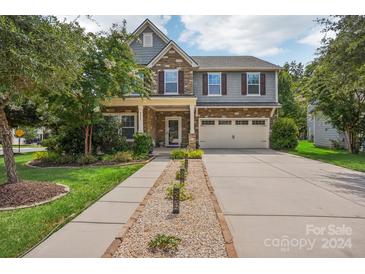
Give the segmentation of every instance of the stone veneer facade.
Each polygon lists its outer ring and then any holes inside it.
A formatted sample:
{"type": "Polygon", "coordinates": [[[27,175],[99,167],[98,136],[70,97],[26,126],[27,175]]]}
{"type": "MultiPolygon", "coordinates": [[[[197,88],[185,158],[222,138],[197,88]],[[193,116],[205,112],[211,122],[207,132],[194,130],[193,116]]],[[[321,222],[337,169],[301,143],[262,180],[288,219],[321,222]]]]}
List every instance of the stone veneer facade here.
{"type": "MultiPolygon", "coordinates": [[[[273,108],[202,108],[198,109],[198,116],[195,117],[195,134],[190,134],[190,115],[189,111],[156,111],[146,105],[144,108],[144,132],[151,135],[156,144],[163,143],[165,146],[165,117],[182,117],[182,147],[190,146],[188,147],[193,148],[197,146],[199,138],[199,118],[270,118],[270,126],[271,126],[276,116],[270,117],[273,108]]],[[[132,106],[130,107],[109,107],[105,109],[105,113],[132,113],[130,112],[138,113],[138,106],[132,106]]]]}
{"type": "Polygon", "coordinates": [[[188,137],[190,126],[190,116],[189,111],[162,111],[160,112],[156,112],[156,139],[158,143],[163,142],[164,145],[165,143],[165,118],[168,117],[181,117],[182,135],[182,139],[181,146],[184,147],[188,145],[188,137]]]}
{"type": "Polygon", "coordinates": [[[179,95],[193,95],[193,72],[192,67],[175,49],[171,49],[151,68],[154,74],[155,80],[152,85],[152,94],[158,94],[157,88],[158,82],[158,73],[160,70],[171,69],[178,69],[184,72],[184,94],[179,95]]]}

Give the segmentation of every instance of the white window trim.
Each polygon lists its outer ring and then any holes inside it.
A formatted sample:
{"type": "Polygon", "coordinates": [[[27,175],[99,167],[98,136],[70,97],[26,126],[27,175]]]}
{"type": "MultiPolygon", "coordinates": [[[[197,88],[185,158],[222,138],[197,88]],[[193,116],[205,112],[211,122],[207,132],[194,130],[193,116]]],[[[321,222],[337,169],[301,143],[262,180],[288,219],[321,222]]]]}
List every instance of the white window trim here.
{"type": "Polygon", "coordinates": [[[151,32],[147,32],[149,33],[143,33],[143,39],[142,43],[143,47],[153,47],[153,33],[151,32]],[[150,45],[146,45],[145,40],[145,36],[150,36],[151,38],[151,43],[150,45]]]}
{"type": "Polygon", "coordinates": [[[247,84],[246,83],[247,96],[261,96],[261,89],[260,91],[261,85],[261,76],[260,72],[247,72],[246,76],[246,80],[247,84]],[[259,80],[257,81],[259,81],[258,85],[259,89],[258,90],[258,94],[249,94],[249,88],[248,90],[249,83],[248,78],[249,74],[258,74],[259,76],[259,80]]]}
{"type": "MultiPolygon", "coordinates": [[[[164,72],[164,94],[167,95],[174,95],[179,94],[179,75],[178,71],[180,70],[176,69],[165,69],[164,72]],[[176,92],[166,92],[166,82],[167,84],[166,77],[166,72],[173,72],[175,71],[176,73],[176,85],[177,89],[176,87],[176,92]]],[[[175,83],[173,82],[167,82],[170,83],[175,83]]]]}
{"type": "Polygon", "coordinates": [[[221,87],[222,83],[221,72],[210,72],[209,74],[208,72],[207,78],[207,82],[208,88],[207,86],[208,92],[208,96],[222,96],[222,89],[221,87]],[[219,89],[220,93],[218,94],[210,94],[209,85],[209,75],[219,75],[220,77],[219,89]]]}
{"type": "MultiPolygon", "coordinates": [[[[119,116],[120,122],[120,123],[122,126],[122,116],[134,116],[134,133],[137,133],[137,113],[135,112],[126,112],[124,113],[120,113],[116,116],[119,116]]],[[[133,141],[133,139],[125,139],[128,141],[133,141]]],[[[127,128],[133,128],[131,127],[124,127],[127,128]]],[[[121,130],[123,127],[121,126],[121,130]]]]}

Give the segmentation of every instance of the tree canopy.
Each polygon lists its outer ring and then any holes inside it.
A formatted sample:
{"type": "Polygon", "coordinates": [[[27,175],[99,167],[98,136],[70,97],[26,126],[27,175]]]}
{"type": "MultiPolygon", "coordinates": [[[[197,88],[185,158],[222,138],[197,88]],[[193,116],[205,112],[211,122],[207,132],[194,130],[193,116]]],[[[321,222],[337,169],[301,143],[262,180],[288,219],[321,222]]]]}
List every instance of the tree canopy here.
{"type": "Polygon", "coordinates": [[[311,102],[315,105],[315,109],[322,112],[336,129],[345,133],[349,151],[353,153],[358,153],[360,145],[364,141],[365,127],[365,20],[365,16],[333,16],[335,17],[317,20],[323,27],[323,32],[327,33],[331,32],[335,34],[334,37],[325,37],[322,42],[322,46],[318,50],[319,55],[313,63],[306,76],[306,91],[311,102]]]}

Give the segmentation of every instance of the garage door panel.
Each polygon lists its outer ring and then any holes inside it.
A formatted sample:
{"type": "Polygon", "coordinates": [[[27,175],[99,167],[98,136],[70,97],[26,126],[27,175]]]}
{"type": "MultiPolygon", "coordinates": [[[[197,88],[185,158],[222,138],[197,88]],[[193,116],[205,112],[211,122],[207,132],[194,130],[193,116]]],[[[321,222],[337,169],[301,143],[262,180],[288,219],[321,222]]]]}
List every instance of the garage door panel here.
{"type": "MultiPolygon", "coordinates": [[[[244,124],[245,122],[235,124],[236,119],[231,119],[231,124],[220,125],[219,122],[222,119],[213,118],[215,119],[203,119],[202,121],[206,120],[215,121],[214,125],[202,125],[200,120],[200,132],[199,130],[200,146],[203,148],[268,148],[268,129],[269,125],[267,120],[265,120],[265,125],[253,125],[251,120],[264,120],[262,119],[240,120],[238,121],[249,121],[249,124],[244,124]]],[[[229,118],[224,120],[230,120],[229,118]]]]}

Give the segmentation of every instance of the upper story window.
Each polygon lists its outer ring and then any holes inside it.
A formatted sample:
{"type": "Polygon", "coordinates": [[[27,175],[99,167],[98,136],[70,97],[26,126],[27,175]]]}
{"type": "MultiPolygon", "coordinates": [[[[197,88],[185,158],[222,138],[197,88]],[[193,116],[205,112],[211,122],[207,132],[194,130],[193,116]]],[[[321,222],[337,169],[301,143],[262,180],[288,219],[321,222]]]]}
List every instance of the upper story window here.
{"type": "Polygon", "coordinates": [[[175,70],[165,70],[164,72],[165,86],[164,88],[165,94],[177,94],[178,92],[178,70],[174,69],[175,70]]]}
{"type": "MultiPolygon", "coordinates": [[[[144,80],[144,74],[141,72],[137,74],[137,77],[141,79],[143,82],[144,80]]],[[[134,91],[129,95],[134,96],[140,96],[140,94],[134,91]]]]}
{"type": "Polygon", "coordinates": [[[208,73],[208,95],[221,95],[221,73],[208,73]]]}
{"type": "Polygon", "coordinates": [[[247,73],[247,94],[250,95],[260,95],[260,73],[247,73]]]}
{"type": "Polygon", "coordinates": [[[143,33],[143,47],[153,47],[153,33],[143,33]]]}

